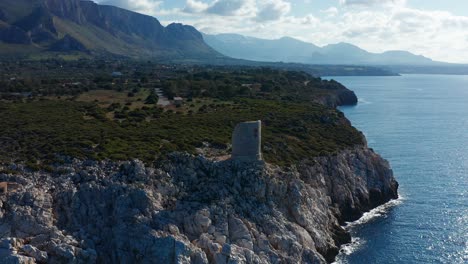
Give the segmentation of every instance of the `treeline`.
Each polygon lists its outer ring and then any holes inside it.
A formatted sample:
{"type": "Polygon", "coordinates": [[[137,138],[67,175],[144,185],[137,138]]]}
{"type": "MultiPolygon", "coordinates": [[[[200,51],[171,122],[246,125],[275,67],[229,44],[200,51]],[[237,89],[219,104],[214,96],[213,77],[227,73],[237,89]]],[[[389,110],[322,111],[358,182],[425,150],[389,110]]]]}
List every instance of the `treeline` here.
{"type": "Polygon", "coordinates": [[[95,60],[90,60],[68,61],[49,59],[51,60],[31,61],[6,61],[0,62],[0,99],[6,99],[11,98],[14,94],[28,93],[28,96],[62,96],[67,95],[74,96],[92,90],[104,89],[105,90],[130,91],[136,88],[154,87],[159,85],[159,81],[162,76],[172,76],[175,72],[173,67],[165,65],[154,64],[150,62],[113,61],[95,60]]]}
{"type": "Polygon", "coordinates": [[[288,71],[266,68],[249,68],[245,70],[230,70],[216,71],[209,69],[183,75],[175,78],[167,79],[162,82],[162,86],[165,93],[170,99],[176,96],[180,96],[189,98],[204,97],[211,97],[225,100],[237,97],[245,97],[267,99],[282,99],[296,101],[305,101],[310,100],[323,93],[328,93],[334,90],[345,89],[345,87],[333,80],[329,81],[314,77],[304,72],[294,71],[288,71]]]}
{"type": "Polygon", "coordinates": [[[238,66],[234,67],[189,66],[177,65],[163,65],[146,62],[83,60],[70,62],[58,60],[43,60],[45,61],[15,62],[0,62],[0,99],[8,99],[13,95],[22,96],[18,93],[25,93],[29,96],[74,96],[92,90],[105,90],[130,91],[141,88],[162,88],[165,94],[171,99],[177,96],[186,98],[209,97],[225,100],[240,97],[302,101],[310,100],[331,90],[344,89],[339,83],[314,77],[304,72],[283,70],[267,68],[243,67],[238,66]]]}

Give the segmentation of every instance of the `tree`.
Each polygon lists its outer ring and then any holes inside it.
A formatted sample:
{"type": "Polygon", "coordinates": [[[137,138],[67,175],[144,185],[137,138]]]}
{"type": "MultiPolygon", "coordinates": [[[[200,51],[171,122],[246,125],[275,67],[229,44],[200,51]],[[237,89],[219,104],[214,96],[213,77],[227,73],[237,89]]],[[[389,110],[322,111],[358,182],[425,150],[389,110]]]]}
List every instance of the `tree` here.
{"type": "Polygon", "coordinates": [[[145,104],[155,104],[157,103],[159,98],[158,97],[156,93],[155,93],[153,89],[150,94],[145,100],[145,104]]]}

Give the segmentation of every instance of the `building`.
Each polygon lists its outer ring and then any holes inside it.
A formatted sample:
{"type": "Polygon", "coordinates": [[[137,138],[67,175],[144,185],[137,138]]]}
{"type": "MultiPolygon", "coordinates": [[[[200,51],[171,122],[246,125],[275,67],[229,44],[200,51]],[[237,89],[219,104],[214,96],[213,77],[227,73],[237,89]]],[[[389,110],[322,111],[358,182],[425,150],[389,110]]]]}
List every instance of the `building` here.
{"type": "Polygon", "coordinates": [[[183,98],[181,97],[174,97],[174,101],[173,99],[175,105],[177,106],[181,106],[183,103],[183,98]]]}
{"type": "Polygon", "coordinates": [[[261,121],[259,120],[255,121],[244,122],[237,124],[234,130],[232,137],[232,152],[231,159],[233,160],[246,162],[255,161],[262,161],[261,144],[261,121]]]}

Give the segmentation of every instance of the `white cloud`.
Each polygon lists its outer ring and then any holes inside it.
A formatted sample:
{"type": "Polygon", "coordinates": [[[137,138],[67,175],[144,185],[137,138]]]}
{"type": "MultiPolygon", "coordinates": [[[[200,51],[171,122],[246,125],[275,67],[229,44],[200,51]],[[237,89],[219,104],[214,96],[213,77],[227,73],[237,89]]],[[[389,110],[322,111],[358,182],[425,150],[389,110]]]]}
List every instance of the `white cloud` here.
{"type": "Polygon", "coordinates": [[[187,13],[201,13],[217,15],[222,16],[232,16],[247,15],[255,12],[255,0],[215,0],[208,4],[200,1],[194,0],[187,0],[183,11],[187,13]]]}
{"type": "Polygon", "coordinates": [[[339,0],[340,4],[346,6],[402,6],[406,5],[407,0],[339,0]]]}
{"type": "Polygon", "coordinates": [[[98,3],[100,4],[117,6],[126,9],[133,10],[133,11],[149,15],[153,15],[155,11],[159,9],[160,5],[164,2],[161,0],[99,0],[98,3]]]}
{"type": "Polygon", "coordinates": [[[244,18],[251,19],[261,22],[279,20],[291,11],[291,3],[284,0],[215,0],[210,3],[206,3],[195,0],[186,0],[185,6],[182,10],[187,13],[211,14],[221,16],[244,16],[244,18]]]}
{"type": "Polygon", "coordinates": [[[199,1],[193,0],[187,0],[184,8],[183,11],[189,13],[200,13],[205,11],[209,6],[209,5],[199,1]]]}
{"type": "Polygon", "coordinates": [[[338,8],[334,7],[330,7],[330,8],[323,10],[319,11],[322,13],[330,17],[332,17],[336,16],[339,12],[338,8]]]}
{"type": "Polygon", "coordinates": [[[299,18],[300,23],[304,25],[316,25],[321,22],[320,21],[320,20],[314,16],[309,14],[302,18],[299,18]]]}
{"type": "Polygon", "coordinates": [[[281,0],[267,0],[262,2],[260,5],[259,11],[256,16],[257,21],[272,21],[277,20],[283,17],[288,14],[291,10],[291,3],[281,0]]]}
{"type": "Polygon", "coordinates": [[[216,0],[212,5],[207,8],[207,13],[210,13],[223,16],[230,16],[243,14],[247,13],[249,9],[249,5],[253,2],[249,0],[216,0]]]}

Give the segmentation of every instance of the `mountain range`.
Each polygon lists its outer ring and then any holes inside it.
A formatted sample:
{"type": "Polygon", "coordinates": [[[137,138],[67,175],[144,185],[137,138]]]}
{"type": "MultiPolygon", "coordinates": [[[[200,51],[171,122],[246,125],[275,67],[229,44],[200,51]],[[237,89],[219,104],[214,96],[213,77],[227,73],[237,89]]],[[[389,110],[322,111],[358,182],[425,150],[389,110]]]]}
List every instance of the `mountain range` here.
{"type": "Polygon", "coordinates": [[[397,73],[444,73],[467,74],[468,66],[437,62],[425,57],[412,54],[405,51],[390,51],[382,53],[371,53],[349,43],[339,43],[321,47],[289,37],[271,40],[249,37],[233,34],[206,35],[191,26],[174,23],[164,27],[156,18],[109,5],[100,5],[88,0],[0,0],[0,57],[50,58],[60,54],[93,57],[108,56],[139,59],[150,59],[159,61],[224,65],[240,65],[261,66],[303,70],[312,74],[323,75],[391,75],[397,73]],[[338,65],[367,65],[352,68],[338,65]]]}
{"type": "Polygon", "coordinates": [[[424,56],[416,55],[406,51],[389,51],[382,53],[372,53],[348,43],[343,43],[333,44],[322,47],[296,39],[288,37],[273,40],[250,37],[234,34],[224,34],[212,35],[204,34],[203,36],[206,43],[221,53],[234,58],[259,61],[278,62],[289,62],[311,64],[342,64],[365,65],[436,65],[441,63],[432,60],[424,56]]]}
{"type": "Polygon", "coordinates": [[[99,5],[91,1],[71,0],[1,0],[0,5],[0,53],[11,55],[53,51],[68,52],[78,52],[92,54],[108,54],[142,58],[175,59],[175,58],[188,59],[224,57],[206,44],[203,40],[201,33],[191,26],[173,23],[165,27],[155,18],[112,6],[99,5]]]}

